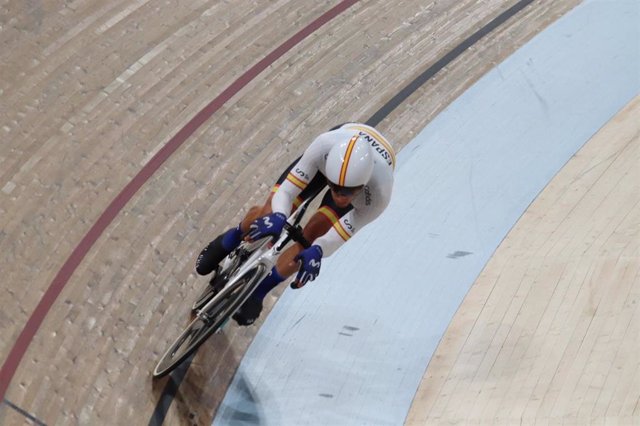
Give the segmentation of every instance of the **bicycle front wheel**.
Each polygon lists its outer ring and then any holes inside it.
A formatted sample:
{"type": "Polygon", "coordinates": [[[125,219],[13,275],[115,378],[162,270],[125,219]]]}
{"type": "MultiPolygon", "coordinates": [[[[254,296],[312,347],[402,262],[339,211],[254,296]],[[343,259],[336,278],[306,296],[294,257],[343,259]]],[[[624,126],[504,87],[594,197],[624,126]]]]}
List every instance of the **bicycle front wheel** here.
{"type": "Polygon", "coordinates": [[[247,272],[234,283],[219,293],[216,301],[206,312],[200,313],[187,327],[166,351],[156,366],[153,373],[153,377],[161,377],[169,373],[199,348],[201,344],[224,324],[231,315],[235,312],[257,285],[265,270],[265,265],[258,265],[247,272]]]}
{"type": "Polygon", "coordinates": [[[206,305],[224,286],[226,281],[226,277],[222,277],[219,275],[219,271],[217,271],[212,279],[206,286],[195,301],[192,306],[192,310],[196,311],[200,309],[206,305]]]}

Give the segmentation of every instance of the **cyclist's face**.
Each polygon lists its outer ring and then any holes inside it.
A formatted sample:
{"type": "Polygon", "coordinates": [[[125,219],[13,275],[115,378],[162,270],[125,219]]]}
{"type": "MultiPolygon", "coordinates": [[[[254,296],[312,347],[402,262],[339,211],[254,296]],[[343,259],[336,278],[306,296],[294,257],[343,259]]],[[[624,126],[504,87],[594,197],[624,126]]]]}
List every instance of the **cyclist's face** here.
{"type": "Polygon", "coordinates": [[[334,201],[339,208],[344,208],[348,206],[356,195],[363,189],[364,185],[356,187],[346,187],[337,185],[331,182],[328,182],[332,197],[334,201]]]}
{"type": "Polygon", "coordinates": [[[356,193],[346,194],[337,192],[333,189],[331,189],[331,195],[336,205],[340,208],[344,208],[348,206],[356,195],[358,194],[356,193]]]}

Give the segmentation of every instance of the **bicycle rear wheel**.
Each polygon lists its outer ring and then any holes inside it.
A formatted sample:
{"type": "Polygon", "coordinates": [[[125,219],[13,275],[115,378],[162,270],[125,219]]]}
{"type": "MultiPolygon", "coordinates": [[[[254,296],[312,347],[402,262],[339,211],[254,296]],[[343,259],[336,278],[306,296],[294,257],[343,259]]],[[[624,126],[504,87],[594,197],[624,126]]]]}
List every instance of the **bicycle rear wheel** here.
{"type": "Polygon", "coordinates": [[[224,289],[216,296],[219,300],[204,313],[200,313],[187,327],[166,351],[156,366],[153,373],[153,377],[161,377],[169,373],[199,348],[202,343],[212,334],[218,330],[239,307],[259,283],[258,281],[262,276],[265,270],[265,266],[260,264],[248,271],[232,285],[224,289]]]}

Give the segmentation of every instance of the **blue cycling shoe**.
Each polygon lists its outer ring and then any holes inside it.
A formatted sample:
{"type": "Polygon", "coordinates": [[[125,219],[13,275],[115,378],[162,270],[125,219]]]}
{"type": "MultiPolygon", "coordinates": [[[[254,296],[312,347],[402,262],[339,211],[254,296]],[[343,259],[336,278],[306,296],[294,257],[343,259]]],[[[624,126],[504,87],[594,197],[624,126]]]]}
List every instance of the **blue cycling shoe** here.
{"type": "Polygon", "coordinates": [[[263,308],[262,298],[254,297],[250,296],[244,303],[240,308],[232,317],[240,326],[248,326],[253,324],[258,318],[263,308]]]}

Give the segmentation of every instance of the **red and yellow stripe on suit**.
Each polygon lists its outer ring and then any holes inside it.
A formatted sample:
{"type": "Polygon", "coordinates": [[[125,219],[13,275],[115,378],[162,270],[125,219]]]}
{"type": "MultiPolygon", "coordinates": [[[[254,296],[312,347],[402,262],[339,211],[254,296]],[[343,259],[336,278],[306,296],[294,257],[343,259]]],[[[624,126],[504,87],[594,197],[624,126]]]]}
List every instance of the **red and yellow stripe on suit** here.
{"type": "Polygon", "coordinates": [[[291,172],[287,176],[286,180],[290,182],[294,185],[302,190],[304,190],[308,184],[308,183],[305,182],[301,180],[295,175],[291,172]]]}
{"type": "MultiPolygon", "coordinates": [[[[292,205],[292,211],[296,209],[302,204],[303,200],[300,196],[297,196],[294,201],[292,205]]],[[[272,189],[270,193],[275,194],[278,190],[280,186],[280,184],[275,184],[272,189]]]]}
{"type": "Polygon", "coordinates": [[[317,211],[324,215],[333,225],[333,227],[343,240],[347,241],[351,236],[344,228],[340,220],[340,219],[337,215],[331,208],[327,206],[323,206],[317,211]]]}

